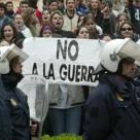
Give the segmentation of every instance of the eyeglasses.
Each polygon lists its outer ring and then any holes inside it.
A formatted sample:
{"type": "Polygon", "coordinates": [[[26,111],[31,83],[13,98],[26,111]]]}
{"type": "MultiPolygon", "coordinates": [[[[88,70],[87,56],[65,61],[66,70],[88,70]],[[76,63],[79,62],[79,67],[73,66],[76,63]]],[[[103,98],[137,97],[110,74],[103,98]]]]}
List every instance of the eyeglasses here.
{"type": "Polygon", "coordinates": [[[132,31],[134,29],[130,28],[122,28],[121,31],[127,31],[125,30],[129,31],[132,31]]]}

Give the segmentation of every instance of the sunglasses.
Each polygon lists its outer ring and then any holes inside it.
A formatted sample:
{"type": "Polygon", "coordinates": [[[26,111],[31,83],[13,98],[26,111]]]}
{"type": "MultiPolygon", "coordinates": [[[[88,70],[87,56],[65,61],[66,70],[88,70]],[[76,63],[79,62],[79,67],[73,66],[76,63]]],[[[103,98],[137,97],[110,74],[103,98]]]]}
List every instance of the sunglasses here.
{"type": "Polygon", "coordinates": [[[130,28],[122,28],[121,31],[127,31],[125,30],[129,31],[132,31],[134,29],[130,28]]]}

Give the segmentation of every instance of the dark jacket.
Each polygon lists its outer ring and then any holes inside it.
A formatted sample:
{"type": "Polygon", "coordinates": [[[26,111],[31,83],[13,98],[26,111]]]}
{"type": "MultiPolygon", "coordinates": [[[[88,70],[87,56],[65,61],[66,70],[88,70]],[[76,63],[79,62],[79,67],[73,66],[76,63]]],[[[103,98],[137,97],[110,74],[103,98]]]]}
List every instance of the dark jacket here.
{"type": "Polygon", "coordinates": [[[140,83],[135,82],[133,81],[129,81],[125,83],[121,82],[120,81],[116,75],[110,74],[107,74],[103,75],[99,83],[99,84],[93,91],[90,95],[86,103],[85,110],[86,111],[85,115],[84,136],[84,140],[139,140],[140,138],[140,106],[136,97],[138,97],[139,88],[138,88],[140,83]]]}
{"type": "Polygon", "coordinates": [[[2,87],[4,91],[5,92],[4,97],[7,101],[8,109],[9,109],[11,130],[12,134],[12,140],[28,140],[30,139],[29,128],[29,111],[27,103],[27,98],[25,94],[20,90],[16,87],[19,81],[21,80],[22,76],[23,75],[16,75],[16,76],[13,74],[4,74],[6,75],[1,75],[2,87]]]}
{"type": "Polygon", "coordinates": [[[11,140],[11,135],[10,122],[9,118],[10,118],[8,107],[6,103],[7,103],[7,100],[3,97],[4,93],[1,87],[3,87],[1,85],[1,81],[0,84],[0,140],[11,140]]]}
{"type": "Polygon", "coordinates": [[[57,34],[63,37],[70,38],[76,38],[76,35],[73,33],[69,31],[61,30],[53,30],[53,33],[56,34],[57,34]]]}

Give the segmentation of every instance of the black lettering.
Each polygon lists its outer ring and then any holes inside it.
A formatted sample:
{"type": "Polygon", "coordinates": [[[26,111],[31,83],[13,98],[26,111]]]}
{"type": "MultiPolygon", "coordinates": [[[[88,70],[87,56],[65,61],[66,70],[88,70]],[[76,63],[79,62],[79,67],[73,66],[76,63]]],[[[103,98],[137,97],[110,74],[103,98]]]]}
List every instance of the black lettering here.
{"type": "Polygon", "coordinates": [[[64,48],[62,45],[61,40],[57,40],[57,49],[56,58],[59,59],[59,53],[61,52],[63,59],[66,59],[67,45],[67,40],[65,40],[64,48]]]}
{"type": "Polygon", "coordinates": [[[89,65],[88,78],[87,80],[91,82],[94,82],[93,78],[94,72],[94,67],[90,66],[89,65]]]}
{"type": "Polygon", "coordinates": [[[78,82],[80,81],[80,76],[79,78],[80,74],[80,70],[79,72],[80,68],[80,65],[77,65],[76,67],[76,71],[75,75],[76,77],[75,81],[78,82]]]}
{"type": "Polygon", "coordinates": [[[69,81],[74,81],[75,71],[75,65],[72,66],[72,69],[70,64],[68,67],[68,77],[69,81]]]}
{"type": "Polygon", "coordinates": [[[65,81],[67,76],[67,72],[66,69],[67,71],[67,66],[64,64],[62,64],[60,68],[59,74],[60,72],[60,78],[65,81]],[[64,70],[64,71],[63,72],[63,70],[64,70]]]}
{"type": "Polygon", "coordinates": [[[71,60],[74,61],[76,60],[78,55],[79,49],[77,41],[73,40],[72,40],[69,45],[68,50],[68,55],[71,60]],[[76,50],[74,55],[72,55],[71,50],[72,46],[75,46],[75,50],[76,50]]]}
{"type": "Polygon", "coordinates": [[[54,71],[53,64],[51,63],[49,68],[48,77],[45,78],[50,79],[52,77],[53,80],[55,80],[54,71]]]}
{"type": "Polygon", "coordinates": [[[32,74],[38,75],[37,64],[35,62],[33,65],[32,74]]]}
{"type": "Polygon", "coordinates": [[[81,81],[86,81],[87,77],[86,79],[87,71],[87,67],[86,66],[82,66],[81,71],[81,81]]]}

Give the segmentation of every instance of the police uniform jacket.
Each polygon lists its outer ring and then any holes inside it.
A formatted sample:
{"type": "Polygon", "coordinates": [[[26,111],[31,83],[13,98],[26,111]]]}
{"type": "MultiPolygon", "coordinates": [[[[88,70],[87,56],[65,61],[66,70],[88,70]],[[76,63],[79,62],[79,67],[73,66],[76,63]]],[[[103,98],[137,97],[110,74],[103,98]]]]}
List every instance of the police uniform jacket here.
{"type": "Polygon", "coordinates": [[[140,115],[139,94],[139,87],[140,83],[136,82],[137,81],[129,80],[127,78],[126,82],[121,82],[117,75],[113,74],[104,74],[101,78],[99,84],[96,88],[94,88],[92,93],[89,97],[86,103],[85,110],[85,114],[84,135],[84,140],[140,140],[140,115]]]}
{"type": "Polygon", "coordinates": [[[6,75],[1,75],[0,79],[2,84],[2,88],[4,91],[4,97],[7,101],[7,104],[10,116],[10,125],[12,136],[12,140],[28,140],[30,139],[29,130],[29,112],[27,102],[27,98],[25,94],[19,89],[16,87],[19,81],[21,80],[22,76],[20,75],[14,77],[15,79],[13,80],[10,75],[11,74],[4,74],[6,75]]]}

